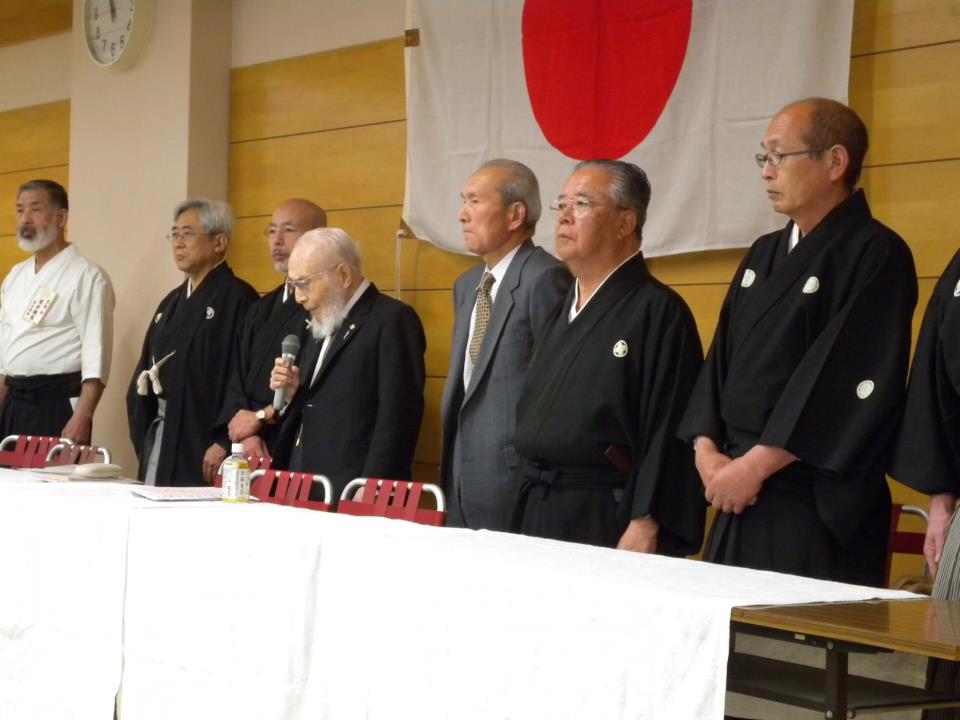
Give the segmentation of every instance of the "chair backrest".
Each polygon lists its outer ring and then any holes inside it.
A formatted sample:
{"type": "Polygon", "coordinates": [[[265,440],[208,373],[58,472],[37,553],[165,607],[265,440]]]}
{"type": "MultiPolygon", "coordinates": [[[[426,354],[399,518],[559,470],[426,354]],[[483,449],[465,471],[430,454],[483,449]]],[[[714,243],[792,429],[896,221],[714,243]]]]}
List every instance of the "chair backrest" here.
{"type": "MultiPolygon", "coordinates": [[[[246,456],[252,472],[263,469],[269,469],[273,458],[268,457],[254,456],[246,456]]],[[[214,481],[214,487],[222,487],[222,462],[214,481]]]]}
{"type": "Polygon", "coordinates": [[[332,484],[326,476],[302,472],[259,469],[251,473],[251,495],[262,501],[321,511],[329,511],[332,497],[332,484]],[[324,494],[323,501],[310,500],[311,489],[316,485],[322,486],[324,494]]]}
{"type": "Polygon", "coordinates": [[[441,526],[445,523],[446,516],[444,495],[440,487],[434,484],[372,478],[358,478],[349,482],[343,491],[336,512],[353,515],[366,516],[376,516],[406,520],[422,524],[441,526]],[[420,508],[420,500],[424,492],[435,496],[436,509],[420,508]],[[359,498],[354,497],[362,491],[359,498]]]}
{"type": "Polygon", "coordinates": [[[9,435],[0,442],[0,466],[17,469],[42,468],[46,466],[46,460],[51,448],[59,443],[70,445],[74,444],[69,439],[47,436],[9,435]]]}
{"type": "Polygon", "coordinates": [[[45,459],[46,466],[53,466],[82,464],[98,462],[112,463],[112,456],[108,449],[103,447],[84,445],[76,445],[71,443],[57,442],[50,450],[45,459]]]}
{"type": "MultiPolygon", "coordinates": [[[[928,513],[920,508],[915,506],[899,504],[892,505],[890,533],[888,544],[886,568],[886,586],[891,586],[891,573],[893,554],[913,554],[923,556],[925,537],[925,532],[903,531],[899,529],[899,522],[902,515],[911,515],[922,518],[925,527],[928,522],[928,513]]],[[[927,567],[925,562],[922,571],[923,578],[929,580],[927,567]]]]}

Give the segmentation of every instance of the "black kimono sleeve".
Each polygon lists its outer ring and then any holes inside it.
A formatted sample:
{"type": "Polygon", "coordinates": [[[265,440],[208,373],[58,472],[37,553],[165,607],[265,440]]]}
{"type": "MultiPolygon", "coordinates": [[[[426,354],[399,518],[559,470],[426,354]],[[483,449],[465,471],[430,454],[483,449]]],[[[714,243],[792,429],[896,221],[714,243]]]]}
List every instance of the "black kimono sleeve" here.
{"type": "Polygon", "coordinates": [[[661,313],[653,313],[643,351],[643,376],[639,403],[636,408],[638,433],[636,466],[627,486],[634,488],[631,500],[631,519],[650,514],[661,525],[659,543],[664,551],[686,554],[697,553],[702,542],[706,504],[690,445],[676,438],[676,428],[702,365],[702,348],[693,317],[683,303],[677,303],[661,313]]]}
{"type": "Polygon", "coordinates": [[[924,314],[912,365],[905,412],[890,471],[895,479],[914,489],[931,495],[945,492],[960,493],[960,299],[955,291],[960,277],[960,253],[957,253],[936,285],[924,314]]]}

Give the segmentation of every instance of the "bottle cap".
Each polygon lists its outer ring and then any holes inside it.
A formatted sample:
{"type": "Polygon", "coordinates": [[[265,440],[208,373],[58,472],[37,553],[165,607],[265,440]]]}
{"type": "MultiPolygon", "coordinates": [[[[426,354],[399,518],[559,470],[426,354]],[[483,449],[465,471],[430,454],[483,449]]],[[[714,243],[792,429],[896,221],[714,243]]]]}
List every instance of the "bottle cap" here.
{"type": "Polygon", "coordinates": [[[243,454],[243,443],[232,443],[231,448],[231,452],[234,454],[243,454]]]}

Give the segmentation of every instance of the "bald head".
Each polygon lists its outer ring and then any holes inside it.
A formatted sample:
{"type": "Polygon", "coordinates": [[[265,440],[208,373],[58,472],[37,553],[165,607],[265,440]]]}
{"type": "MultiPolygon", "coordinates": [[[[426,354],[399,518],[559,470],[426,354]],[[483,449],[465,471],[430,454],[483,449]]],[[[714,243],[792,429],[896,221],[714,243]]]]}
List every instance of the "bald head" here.
{"type": "Polygon", "coordinates": [[[868,148],[868,132],[864,123],[854,110],[840,102],[826,98],[813,97],[797,101],[788,105],[781,110],[778,115],[791,111],[802,114],[807,121],[801,139],[810,148],[830,148],[838,145],[845,148],[848,158],[848,163],[842,179],[847,189],[852,191],[858,183],[865,155],[868,148]]]}
{"type": "Polygon", "coordinates": [[[307,199],[298,198],[284,201],[274,212],[267,230],[269,250],[276,270],[283,273],[287,273],[289,257],[298,238],[306,231],[326,226],[326,214],[322,208],[307,199]]]}

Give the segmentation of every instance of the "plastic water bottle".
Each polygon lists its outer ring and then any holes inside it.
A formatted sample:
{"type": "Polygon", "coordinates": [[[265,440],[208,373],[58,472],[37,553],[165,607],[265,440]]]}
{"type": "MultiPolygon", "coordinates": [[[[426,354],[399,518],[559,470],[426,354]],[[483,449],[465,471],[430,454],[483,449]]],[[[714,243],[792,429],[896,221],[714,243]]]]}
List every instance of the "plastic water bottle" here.
{"type": "Polygon", "coordinates": [[[250,497],[250,478],[251,472],[249,463],[243,453],[243,443],[233,443],[231,447],[232,455],[222,464],[222,500],[226,502],[239,503],[248,502],[250,497]]]}

